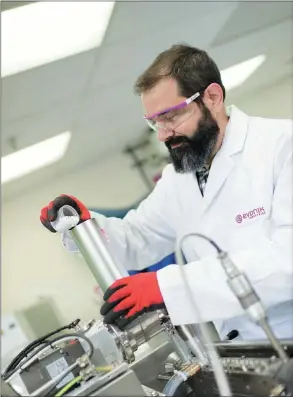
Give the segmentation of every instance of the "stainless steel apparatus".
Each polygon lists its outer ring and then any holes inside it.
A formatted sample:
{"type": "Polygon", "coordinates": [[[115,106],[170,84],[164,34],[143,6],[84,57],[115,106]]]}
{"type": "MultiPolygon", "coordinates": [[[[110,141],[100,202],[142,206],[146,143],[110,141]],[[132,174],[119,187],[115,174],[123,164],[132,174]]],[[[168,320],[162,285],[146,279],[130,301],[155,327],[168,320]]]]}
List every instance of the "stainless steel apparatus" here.
{"type": "MultiPolygon", "coordinates": [[[[201,336],[194,326],[174,327],[167,312],[161,310],[143,315],[123,331],[114,326],[105,325],[102,320],[92,320],[84,323],[77,320],[68,326],[68,332],[57,330],[33,342],[13,360],[2,376],[2,381],[19,395],[26,396],[122,396],[219,396],[221,393],[208,347],[202,341],[201,336]]],[[[293,341],[279,341],[278,351],[283,353],[278,355],[274,346],[267,342],[242,343],[226,341],[212,344],[219,356],[219,361],[232,396],[293,396],[293,341]]],[[[103,291],[118,278],[128,274],[116,264],[108,251],[97,221],[92,219],[75,227],[71,233],[82,255],[103,291]]]]}

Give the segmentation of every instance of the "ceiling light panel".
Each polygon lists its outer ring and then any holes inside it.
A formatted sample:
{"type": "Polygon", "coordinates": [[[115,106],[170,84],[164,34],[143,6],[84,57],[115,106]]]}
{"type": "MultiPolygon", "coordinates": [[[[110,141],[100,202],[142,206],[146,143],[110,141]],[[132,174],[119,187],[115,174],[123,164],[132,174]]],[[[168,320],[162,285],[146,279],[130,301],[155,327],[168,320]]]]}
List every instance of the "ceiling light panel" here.
{"type": "Polygon", "coordinates": [[[100,46],[105,34],[116,2],[49,2],[41,1],[1,12],[1,76],[3,77],[14,74],[86,51],[92,48],[100,46]]]}
{"type": "Polygon", "coordinates": [[[222,81],[225,88],[228,91],[240,86],[262,65],[266,58],[266,55],[259,55],[242,62],[232,66],[222,71],[221,72],[222,81]]]}
{"type": "Polygon", "coordinates": [[[57,162],[65,155],[71,138],[71,132],[67,131],[65,132],[25,148],[12,153],[1,158],[1,185],[24,176],[44,167],[57,162]]]}

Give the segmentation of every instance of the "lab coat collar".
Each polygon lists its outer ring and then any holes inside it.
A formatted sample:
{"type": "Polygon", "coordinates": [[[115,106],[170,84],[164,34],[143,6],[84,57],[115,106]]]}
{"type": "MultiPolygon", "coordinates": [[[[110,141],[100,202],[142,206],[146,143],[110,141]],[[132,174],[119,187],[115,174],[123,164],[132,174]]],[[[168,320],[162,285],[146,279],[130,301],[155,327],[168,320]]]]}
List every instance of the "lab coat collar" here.
{"type": "Polygon", "coordinates": [[[232,106],[226,111],[230,117],[225,133],[222,145],[219,151],[213,160],[206,186],[203,200],[204,202],[204,210],[207,210],[209,206],[225,182],[235,165],[232,156],[233,155],[241,151],[244,147],[246,137],[248,128],[249,117],[244,113],[234,106],[232,106]]]}
{"type": "Polygon", "coordinates": [[[230,118],[226,129],[224,138],[222,146],[219,152],[223,152],[223,154],[233,155],[241,151],[244,147],[246,137],[248,128],[249,117],[235,106],[231,104],[231,106],[227,108],[227,113],[230,118]]]}

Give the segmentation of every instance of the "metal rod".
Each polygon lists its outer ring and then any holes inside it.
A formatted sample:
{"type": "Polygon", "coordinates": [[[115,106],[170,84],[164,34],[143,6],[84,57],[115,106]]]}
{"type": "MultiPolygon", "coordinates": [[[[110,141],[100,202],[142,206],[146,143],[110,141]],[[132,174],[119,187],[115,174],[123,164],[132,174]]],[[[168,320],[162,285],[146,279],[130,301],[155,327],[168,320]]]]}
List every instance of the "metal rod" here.
{"type": "Polygon", "coordinates": [[[93,218],[80,224],[71,230],[71,234],[80,252],[102,291],[105,292],[112,283],[118,279],[128,276],[127,272],[123,267],[119,267],[114,261],[107,248],[104,242],[104,238],[101,232],[101,230],[96,219],[93,218]]]}
{"type": "Polygon", "coordinates": [[[196,357],[201,363],[201,364],[205,364],[209,361],[207,356],[205,347],[195,334],[197,330],[195,326],[191,324],[189,325],[181,325],[179,328],[180,330],[184,335],[188,341],[189,346],[192,351],[196,357]]]}
{"type": "Polygon", "coordinates": [[[288,362],[289,359],[282,345],[278,339],[277,339],[268,322],[266,319],[263,319],[259,321],[259,325],[261,326],[272,346],[278,354],[280,358],[284,363],[288,362]]]}

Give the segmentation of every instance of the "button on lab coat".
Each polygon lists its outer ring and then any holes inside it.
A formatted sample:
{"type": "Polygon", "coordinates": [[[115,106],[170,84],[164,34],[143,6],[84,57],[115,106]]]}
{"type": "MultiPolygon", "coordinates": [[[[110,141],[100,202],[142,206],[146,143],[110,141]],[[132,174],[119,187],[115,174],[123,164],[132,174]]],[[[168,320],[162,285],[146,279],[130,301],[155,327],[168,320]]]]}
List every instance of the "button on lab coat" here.
{"type": "MultiPolygon", "coordinates": [[[[293,313],[292,220],[293,216],[292,125],[292,120],[278,120],[250,117],[232,105],[230,111],[230,119],[222,146],[213,160],[203,198],[194,174],[177,174],[171,164],[166,167],[160,180],[151,195],[141,203],[137,210],[130,211],[124,219],[106,218],[98,214],[94,215],[108,236],[108,246],[112,256],[128,270],[141,270],[174,252],[175,240],[193,231],[210,237],[224,250],[228,252],[238,268],[246,273],[266,307],[270,323],[279,338],[293,338],[293,313]]],[[[200,319],[204,321],[213,321],[222,339],[233,329],[237,329],[242,339],[265,339],[263,331],[250,321],[226,283],[226,276],[216,256],[215,250],[207,242],[195,237],[189,237],[183,244],[183,252],[187,262],[183,269],[200,312],[200,319]]],[[[197,323],[199,319],[191,303],[178,265],[171,265],[158,271],[158,282],[169,314],[174,325],[197,323]]],[[[63,243],[71,252],[77,249],[66,233],[63,237],[63,243]]]]}

